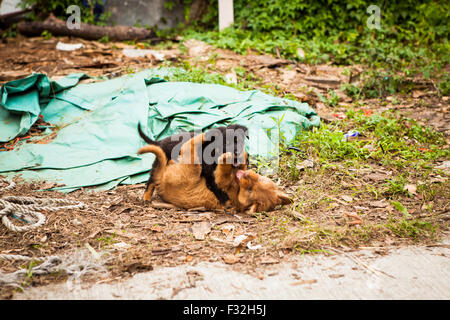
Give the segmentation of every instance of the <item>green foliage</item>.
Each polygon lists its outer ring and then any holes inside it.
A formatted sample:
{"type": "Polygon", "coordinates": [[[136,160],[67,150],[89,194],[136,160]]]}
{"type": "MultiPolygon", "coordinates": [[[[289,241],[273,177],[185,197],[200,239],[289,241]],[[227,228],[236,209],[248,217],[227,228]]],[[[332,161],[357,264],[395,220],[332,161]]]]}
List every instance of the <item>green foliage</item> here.
{"type": "MultiPolygon", "coordinates": [[[[281,33],[302,38],[311,38],[317,36],[333,37],[337,36],[339,40],[353,42],[366,32],[371,33],[366,24],[369,15],[366,11],[370,5],[377,4],[381,10],[381,25],[383,32],[398,33],[393,36],[401,40],[413,37],[418,33],[423,40],[432,42],[438,39],[448,38],[448,32],[449,4],[444,1],[422,1],[410,0],[399,2],[384,1],[380,3],[373,3],[373,1],[357,0],[346,1],[334,0],[292,0],[287,2],[282,0],[243,0],[234,2],[235,21],[238,29],[249,30],[255,34],[268,32],[281,37],[281,33]]],[[[211,26],[217,26],[217,0],[211,0],[210,13],[201,21],[211,26]]]]}
{"type": "Polygon", "coordinates": [[[12,25],[4,31],[3,32],[1,36],[3,38],[1,39],[14,38],[17,36],[17,24],[14,24],[12,25]]]}
{"type": "Polygon", "coordinates": [[[103,4],[103,0],[90,0],[89,2],[91,7],[86,7],[82,5],[82,0],[21,0],[20,5],[24,8],[31,6],[35,6],[34,11],[29,14],[29,18],[35,20],[39,17],[45,17],[52,13],[57,17],[66,20],[69,16],[66,12],[67,8],[72,5],[77,5],[80,9],[80,14],[81,22],[86,23],[100,25],[105,25],[105,22],[110,18],[110,13],[106,12],[100,15],[99,19],[96,22],[95,17],[92,8],[97,4],[103,4]]]}
{"type": "Polygon", "coordinates": [[[329,98],[324,97],[322,94],[318,93],[319,98],[322,102],[331,107],[337,106],[338,102],[339,102],[339,98],[335,91],[330,89],[328,93],[329,97],[329,98]]]}
{"type": "Polygon", "coordinates": [[[358,94],[367,97],[376,97],[401,91],[408,92],[411,86],[407,78],[418,74],[428,78],[434,78],[441,95],[449,92],[449,77],[440,76],[443,67],[450,62],[450,55],[448,22],[450,13],[450,2],[441,1],[423,1],[410,0],[399,2],[384,1],[378,4],[381,10],[381,30],[372,30],[367,27],[366,22],[370,15],[366,10],[374,1],[354,0],[345,2],[337,0],[293,0],[288,2],[281,0],[250,0],[234,1],[235,25],[220,32],[212,31],[211,28],[217,30],[217,0],[211,0],[209,10],[201,22],[194,27],[185,31],[185,35],[199,39],[223,48],[231,49],[245,55],[248,49],[275,54],[279,52],[285,58],[305,61],[309,63],[321,63],[332,62],[340,65],[365,64],[371,68],[364,76],[365,81],[358,94]],[[305,59],[298,57],[298,48],[305,52],[305,59]]]}
{"type": "Polygon", "coordinates": [[[169,10],[172,10],[175,5],[175,2],[171,1],[165,1],[164,3],[164,7],[169,10]]]}
{"type": "Polygon", "coordinates": [[[46,40],[48,40],[52,38],[53,37],[52,33],[47,30],[44,30],[41,34],[42,37],[46,40]]]}
{"type": "Polygon", "coordinates": [[[104,43],[109,43],[110,40],[108,35],[106,35],[104,36],[98,40],[99,42],[104,43]]]}
{"type": "Polygon", "coordinates": [[[404,215],[406,216],[410,216],[407,209],[398,201],[391,201],[391,204],[400,212],[404,215]]]}

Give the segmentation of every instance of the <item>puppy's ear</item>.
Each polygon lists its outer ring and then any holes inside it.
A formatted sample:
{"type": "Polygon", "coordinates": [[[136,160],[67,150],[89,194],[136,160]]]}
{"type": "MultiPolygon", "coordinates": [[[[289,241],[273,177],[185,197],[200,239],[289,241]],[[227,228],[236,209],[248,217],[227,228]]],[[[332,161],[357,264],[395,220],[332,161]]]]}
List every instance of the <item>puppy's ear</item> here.
{"type": "Polygon", "coordinates": [[[291,202],[291,198],[290,200],[289,196],[284,193],[279,191],[277,195],[278,197],[279,204],[285,205],[286,204],[290,204],[291,202]]]}

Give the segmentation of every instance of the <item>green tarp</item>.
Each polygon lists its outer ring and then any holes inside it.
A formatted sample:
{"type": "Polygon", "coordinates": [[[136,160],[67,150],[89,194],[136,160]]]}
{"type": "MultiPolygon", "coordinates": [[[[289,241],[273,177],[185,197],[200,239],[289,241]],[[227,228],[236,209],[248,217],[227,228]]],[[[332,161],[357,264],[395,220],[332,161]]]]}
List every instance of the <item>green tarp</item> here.
{"type": "Polygon", "coordinates": [[[148,177],[148,171],[154,158],[153,154],[137,155],[137,151],[144,143],[137,133],[137,123],[141,123],[150,137],[154,139],[161,139],[179,131],[201,130],[234,123],[248,126],[250,139],[246,143],[246,149],[251,156],[271,157],[278,146],[276,139],[279,128],[286,141],[291,141],[300,130],[319,125],[321,120],[307,104],[271,96],[258,91],[242,91],[222,85],[181,82],[167,82],[161,79],[174,70],[169,68],[151,69],[110,80],[84,84],[78,84],[85,74],[73,74],[55,82],[42,74],[34,74],[26,78],[9,82],[2,86],[0,105],[0,142],[5,142],[26,133],[41,114],[53,126],[45,131],[48,135],[56,131],[56,137],[47,144],[26,143],[22,141],[11,151],[0,152],[0,175],[11,177],[20,174],[24,180],[44,180],[64,185],[53,189],[70,192],[82,187],[95,186],[99,189],[108,189],[120,184],[131,184],[145,182],[148,177]]]}

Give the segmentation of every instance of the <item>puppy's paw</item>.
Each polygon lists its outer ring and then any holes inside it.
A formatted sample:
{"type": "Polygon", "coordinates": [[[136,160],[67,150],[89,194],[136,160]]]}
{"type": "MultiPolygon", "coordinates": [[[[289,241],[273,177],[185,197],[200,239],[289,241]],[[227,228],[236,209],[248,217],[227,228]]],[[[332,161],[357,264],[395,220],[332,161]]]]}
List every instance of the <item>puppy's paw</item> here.
{"type": "Polygon", "coordinates": [[[177,208],[177,207],[169,203],[156,201],[153,201],[151,204],[152,207],[158,209],[173,209],[177,208]]]}
{"type": "Polygon", "coordinates": [[[152,190],[149,190],[145,192],[143,196],[143,200],[146,201],[150,201],[152,197],[152,190]]]}
{"type": "Polygon", "coordinates": [[[228,153],[224,153],[218,157],[218,164],[231,164],[232,162],[233,156],[231,152],[226,152],[228,153]]]}

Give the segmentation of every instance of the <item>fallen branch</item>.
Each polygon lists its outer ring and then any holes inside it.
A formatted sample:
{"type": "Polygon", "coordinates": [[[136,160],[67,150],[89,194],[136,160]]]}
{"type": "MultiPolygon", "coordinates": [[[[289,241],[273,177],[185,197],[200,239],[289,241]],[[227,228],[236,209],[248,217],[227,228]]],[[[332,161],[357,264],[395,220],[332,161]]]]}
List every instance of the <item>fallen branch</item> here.
{"type": "Polygon", "coordinates": [[[24,18],[24,15],[32,10],[32,8],[14,12],[2,15],[0,15],[0,28],[7,28],[11,25],[18,22],[24,18]]]}
{"type": "Polygon", "coordinates": [[[152,31],[145,28],[139,28],[128,26],[99,26],[82,23],[80,23],[80,29],[69,29],[66,24],[66,22],[57,18],[52,13],[46,20],[42,21],[23,22],[19,23],[17,27],[19,32],[24,35],[31,36],[37,36],[41,35],[43,31],[48,31],[57,36],[72,36],[90,40],[98,40],[104,37],[109,37],[107,38],[112,41],[135,40],[143,40],[151,37],[155,37],[155,33],[152,31]]]}

